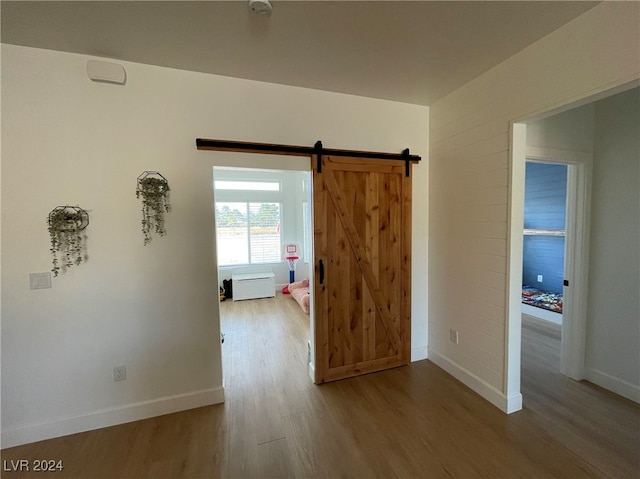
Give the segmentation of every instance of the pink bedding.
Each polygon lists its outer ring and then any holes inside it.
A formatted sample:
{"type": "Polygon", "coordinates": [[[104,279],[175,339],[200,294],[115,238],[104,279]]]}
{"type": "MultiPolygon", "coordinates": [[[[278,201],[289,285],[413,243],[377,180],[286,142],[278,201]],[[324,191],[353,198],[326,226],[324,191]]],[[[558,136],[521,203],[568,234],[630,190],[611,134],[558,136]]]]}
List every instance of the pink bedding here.
{"type": "Polygon", "coordinates": [[[291,296],[300,306],[305,313],[309,315],[309,293],[308,280],[303,280],[303,281],[291,283],[288,287],[288,290],[291,296]]]}

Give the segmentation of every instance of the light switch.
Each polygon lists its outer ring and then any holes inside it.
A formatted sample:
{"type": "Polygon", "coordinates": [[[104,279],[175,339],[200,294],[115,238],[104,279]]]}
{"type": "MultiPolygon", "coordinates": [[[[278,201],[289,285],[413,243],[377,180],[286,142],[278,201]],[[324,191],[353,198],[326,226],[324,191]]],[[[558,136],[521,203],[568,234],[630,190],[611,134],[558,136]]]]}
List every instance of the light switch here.
{"type": "Polygon", "coordinates": [[[46,289],[52,287],[51,278],[51,272],[45,272],[43,273],[30,273],[29,275],[30,289],[46,289]]]}

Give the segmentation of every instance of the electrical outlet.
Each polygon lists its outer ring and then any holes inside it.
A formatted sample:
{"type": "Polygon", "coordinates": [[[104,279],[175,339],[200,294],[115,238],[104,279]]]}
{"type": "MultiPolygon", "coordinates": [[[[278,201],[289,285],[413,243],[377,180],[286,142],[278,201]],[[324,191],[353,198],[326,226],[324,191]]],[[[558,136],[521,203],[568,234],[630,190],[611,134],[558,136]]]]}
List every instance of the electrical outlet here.
{"type": "Polygon", "coordinates": [[[126,366],[118,366],[113,368],[113,372],[114,380],[115,382],[120,381],[126,380],[126,366]]]}
{"type": "Polygon", "coordinates": [[[450,341],[455,344],[457,344],[459,343],[459,339],[458,332],[457,330],[450,329],[450,341]]]}
{"type": "Polygon", "coordinates": [[[543,275],[537,275],[537,282],[543,282],[543,275]]]}

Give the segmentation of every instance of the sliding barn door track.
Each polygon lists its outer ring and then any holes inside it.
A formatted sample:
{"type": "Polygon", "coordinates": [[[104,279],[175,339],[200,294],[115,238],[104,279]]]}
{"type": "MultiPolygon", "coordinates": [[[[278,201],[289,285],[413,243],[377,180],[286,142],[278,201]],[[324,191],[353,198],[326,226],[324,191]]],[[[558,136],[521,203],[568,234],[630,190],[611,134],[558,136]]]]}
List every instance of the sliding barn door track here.
{"type": "Polygon", "coordinates": [[[400,153],[391,153],[351,150],[334,149],[324,148],[321,141],[317,141],[314,146],[302,146],[247,142],[227,140],[208,139],[196,138],[196,146],[198,150],[224,151],[250,153],[256,153],[291,156],[311,157],[315,156],[317,160],[317,172],[322,173],[322,156],[361,158],[388,160],[397,160],[405,162],[405,175],[410,177],[410,164],[420,162],[422,157],[410,154],[408,147],[400,153]]]}

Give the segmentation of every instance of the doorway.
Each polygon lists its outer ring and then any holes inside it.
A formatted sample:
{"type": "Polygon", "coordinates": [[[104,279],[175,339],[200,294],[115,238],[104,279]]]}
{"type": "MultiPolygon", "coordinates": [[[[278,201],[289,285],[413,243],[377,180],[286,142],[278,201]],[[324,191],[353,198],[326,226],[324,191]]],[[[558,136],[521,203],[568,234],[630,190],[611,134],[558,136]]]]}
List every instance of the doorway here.
{"type": "Polygon", "coordinates": [[[524,246],[523,242],[525,174],[527,161],[567,165],[567,179],[565,245],[563,289],[563,310],[561,338],[560,371],[563,375],[575,380],[585,379],[585,363],[588,273],[589,269],[589,246],[590,188],[593,163],[595,104],[583,101],[580,106],[554,114],[550,112],[526,123],[512,123],[512,147],[510,237],[509,292],[507,380],[506,388],[510,396],[520,395],[521,352],[522,328],[522,288],[524,246]]]}
{"type": "Polygon", "coordinates": [[[525,188],[523,244],[522,312],[538,319],[562,325],[563,293],[566,223],[567,174],[568,164],[535,160],[528,157],[525,168],[525,188]]]}
{"type": "Polygon", "coordinates": [[[575,380],[584,379],[638,402],[637,380],[626,371],[637,371],[637,363],[632,360],[637,350],[637,271],[634,260],[630,260],[637,251],[637,212],[637,157],[638,94],[637,81],[588,99],[581,100],[581,106],[570,109],[563,107],[561,113],[548,113],[526,123],[512,123],[509,253],[508,335],[506,392],[512,397],[520,397],[521,343],[521,316],[520,312],[523,244],[521,232],[524,208],[524,172],[527,158],[551,159],[568,164],[568,194],[567,251],[565,267],[565,286],[561,373],[575,380]],[[618,292],[618,285],[629,286],[627,292],[618,292]],[[616,290],[616,297],[608,294],[616,290]]]}
{"type": "Polygon", "coordinates": [[[522,333],[521,337],[522,353],[522,390],[537,390],[548,385],[553,376],[559,374],[562,354],[562,326],[565,271],[565,258],[573,252],[567,252],[566,232],[567,216],[567,181],[570,165],[550,159],[536,159],[528,157],[525,166],[522,285],[522,333]]]}
{"type": "Polygon", "coordinates": [[[422,159],[405,149],[401,154],[350,150],[325,149],[319,140],[313,147],[198,139],[196,143],[198,149],[259,154],[300,156],[313,159],[313,206],[311,211],[314,233],[313,260],[315,275],[309,291],[316,318],[311,318],[311,330],[308,353],[310,373],[316,384],[409,364],[411,357],[411,196],[412,165],[422,159]],[[349,266],[348,282],[341,284],[342,270],[340,264],[349,266]],[[338,240],[338,248],[329,251],[327,245],[338,240]],[[325,281],[325,264],[333,273],[325,281]],[[356,299],[355,307],[351,307],[350,296],[356,299]]]}
{"type": "Polygon", "coordinates": [[[213,182],[217,265],[220,291],[220,319],[223,338],[223,376],[227,378],[234,375],[263,374],[255,368],[270,366],[269,378],[276,375],[276,371],[285,369],[285,365],[278,362],[285,350],[305,359],[311,334],[310,325],[310,312],[306,314],[296,309],[289,296],[282,293],[284,287],[290,284],[292,275],[295,281],[312,278],[312,224],[309,216],[311,196],[311,174],[309,170],[269,169],[242,167],[213,166],[213,182]],[[285,258],[284,245],[291,243],[300,245],[301,255],[292,273],[285,258]],[[249,280],[249,276],[260,276],[266,273],[270,276],[266,282],[261,279],[249,280]],[[242,286],[237,282],[239,278],[245,279],[242,286]]]}
{"type": "MultiPolygon", "coordinates": [[[[525,178],[527,161],[541,164],[566,165],[566,202],[562,288],[563,300],[560,344],[560,373],[576,380],[584,379],[585,338],[586,334],[586,291],[588,264],[588,216],[589,194],[588,186],[592,157],[592,153],[540,146],[540,124],[533,123],[517,123],[512,125],[513,151],[511,231],[510,255],[512,259],[509,270],[509,342],[507,388],[513,396],[520,393],[522,338],[522,290],[524,251],[525,178]]],[[[567,129],[574,119],[569,115],[560,120],[565,120],[567,129]]],[[[535,273],[536,282],[540,273],[535,273]]],[[[576,115],[583,113],[576,110],[576,115]]]]}

